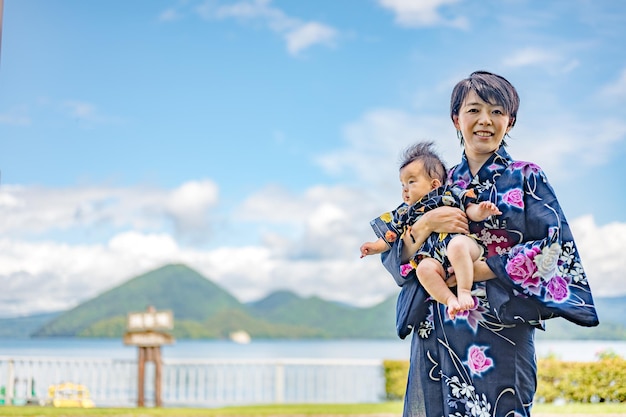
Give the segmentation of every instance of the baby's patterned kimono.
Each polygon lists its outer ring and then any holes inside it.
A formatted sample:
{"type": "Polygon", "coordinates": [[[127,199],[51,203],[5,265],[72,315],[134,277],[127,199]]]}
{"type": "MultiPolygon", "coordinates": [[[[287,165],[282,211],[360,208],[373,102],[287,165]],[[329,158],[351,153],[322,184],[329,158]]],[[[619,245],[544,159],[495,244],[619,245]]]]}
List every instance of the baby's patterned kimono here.
{"type": "Polygon", "coordinates": [[[382,263],[402,288],[398,301],[397,319],[403,328],[397,328],[400,338],[412,330],[411,357],[404,411],[404,417],[478,416],[483,417],[511,417],[530,416],[537,381],[534,333],[536,328],[544,329],[544,319],[561,317],[582,326],[595,326],[599,323],[589,285],[571,231],[553,190],[541,169],[535,164],[512,160],[502,145],[485,163],[475,176],[471,174],[465,155],[461,163],[450,170],[447,184],[463,189],[474,188],[480,201],[491,201],[497,205],[502,214],[481,222],[470,222],[470,232],[475,233],[487,248],[486,261],[497,278],[474,283],[475,307],[451,319],[445,313],[445,307],[429,299],[413,273],[402,275],[402,239],[393,240],[391,249],[381,254],[382,263]]]}
{"type": "MultiPolygon", "coordinates": [[[[446,186],[442,186],[430,192],[413,205],[403,203],[393,211],[385,213],[370,222],[375,234],[380,238],[384,239],[390,247],[394,241],[403,236],[409,226],[425,213],[435,208],[445,206],[454,207],[463,209],[467,204],[476,202],[474,190],[461,190],[446,186]]],[[[401,267],[401,273],[406,277],[424,257],[430,257],[441,263],[446,274],[450,265],[447,255],[447,245],[456,234],[440,233],[432,233],[416,252],[412,259],[401,267]]],[[[480,242],[474,235],[469,235],[474,238],[482,249],[480,242]]]]}

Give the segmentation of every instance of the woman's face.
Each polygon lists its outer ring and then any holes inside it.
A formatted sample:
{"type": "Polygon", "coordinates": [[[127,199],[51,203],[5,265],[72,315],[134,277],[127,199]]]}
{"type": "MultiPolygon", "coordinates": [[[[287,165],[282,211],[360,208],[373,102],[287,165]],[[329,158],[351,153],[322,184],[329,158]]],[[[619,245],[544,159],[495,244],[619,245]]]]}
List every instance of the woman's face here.
{"type": "Polygon", "coordinates": [[[458,114],[453,117],[454,124],[457,130],[460,130],[463,136],[465,152],[468,158],[484,161],[499,148],[505,134],[511,129],[510,122],[510,116],[504,113],[504,107],[500,105],[494,105],[486,102],[481,99],[474,90],[470,90],[462,104],[458,114]]]}

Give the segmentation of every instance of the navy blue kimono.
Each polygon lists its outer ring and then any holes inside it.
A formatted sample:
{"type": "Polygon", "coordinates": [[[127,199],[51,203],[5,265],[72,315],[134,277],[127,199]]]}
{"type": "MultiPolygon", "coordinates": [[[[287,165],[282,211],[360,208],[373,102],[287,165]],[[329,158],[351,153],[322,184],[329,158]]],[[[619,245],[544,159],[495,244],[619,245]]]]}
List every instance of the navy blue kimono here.
{"type": "Polygon", "coordinates": [[[471,175],[466,158],[449,172],[448,184],[462,189],[475,188],[479,201],[493,201],[503,213],[481,222],[470,222],[470,232],[476,234],[487,248],[487,263],[498,278],[474,283],[475,307],[450,319],[445,312],[446,306],[429,299],[413,273],[403,276],[401,269],[402,239],[395,240],[391,250],[382,254],[383,264],[402,288],[397,304],[397,328],[399,336],[403,338],[413,330],[409,375],[403,417],[480,416],[529,416],[536,388],[536,361],[534,343],[534,328],[542,328],[544,319],[561,317],[583,326],[595,326],[599,323],[589,286],[570,229],[555,195],[542,170],[535,164],[513,160],[501,146],[481,168],[475,177],[471,175]]]}

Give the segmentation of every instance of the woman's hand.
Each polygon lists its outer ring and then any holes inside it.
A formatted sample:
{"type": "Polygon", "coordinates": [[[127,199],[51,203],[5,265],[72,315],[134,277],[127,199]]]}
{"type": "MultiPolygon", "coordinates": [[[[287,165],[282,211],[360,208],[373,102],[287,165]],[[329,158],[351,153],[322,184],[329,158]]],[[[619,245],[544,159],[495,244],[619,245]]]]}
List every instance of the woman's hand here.
{"type": "Polygon", "coordinates": [[[468,221],[466,215],[461,209],[452,207],[438,207],[422,215],[414,224],[409,227],[403,237],[402,261],[405,262],[413,255],[426,240],[431,233],[460,233],[465,234],[469,233],[468,221]]]}
{"type": "Polygon", "coordinates": [[[441,233],[458,233],[465,234],[469,233],[468,220],[465,213],[461,209],[452,207],[439,207],[424,214],[415,224],[421,223],[425,223],[430,230],[430,233],[434,232],[441,233]]]}

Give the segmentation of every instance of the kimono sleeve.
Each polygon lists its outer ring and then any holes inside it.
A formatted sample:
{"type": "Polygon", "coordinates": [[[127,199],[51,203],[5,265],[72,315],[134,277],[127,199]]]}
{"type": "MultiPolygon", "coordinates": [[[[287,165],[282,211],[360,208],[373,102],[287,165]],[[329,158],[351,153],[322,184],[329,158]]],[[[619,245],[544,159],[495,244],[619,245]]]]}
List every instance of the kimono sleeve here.
{"type": "Polygon", "coordinates": [[[407,212],[409,206],[404,203],[393,211],[387,212],[370,221],[370,225],[377,237],[382,239],[391,247],[394,242],[401,236],[402,232],[399,217],[407,212]]]}
{"type": "Polygon", "coordinates": [[[401,238],[390,244],[390,250],[382,253],[381,258],[382,263],[385,268],[392,276],[398,286],[403,286],[411,275],[403,275],[401,272],[402,262],[401,262],[403,243],[401,238]]]}
{"type": "Polygon", "coordinates": [[[391,245],[390,250],[381,254],[381,259],[384,266],[394,279],[397,285],[401,286],[396,305],[396,328],[397,334],[401,339],[405,339],[421,321],[423,321],[428,313],[427,293],[417,278],[414,269],[406,276],[401,273],[402,264],[401,259],[403,241],[399,239],[391,245]]]}
{"type": "Polygon", "coordinates": [[[591,292],[572,233],[554,192],[542,171],[536,165],[528,164],[518,169],[524,176],[523,185],[524,189],[515,188],[504,190],[500,200],[517,214],[512,217],[524,225],[524,229],[519,231],[523,237],[521,242],[513,247],[509,252],[487,258],[488,265],[497,276],[499,286],[505,288],[510,297],[501,299],[494,307],[499,314],[505,316],[511,312],[530,309],[539,313],[540,319],[562,317],[581,326],[597,326],[599,322],[591,292]],[[515,306],[521,302],[528,304],[524,307],[515,306]]]}

